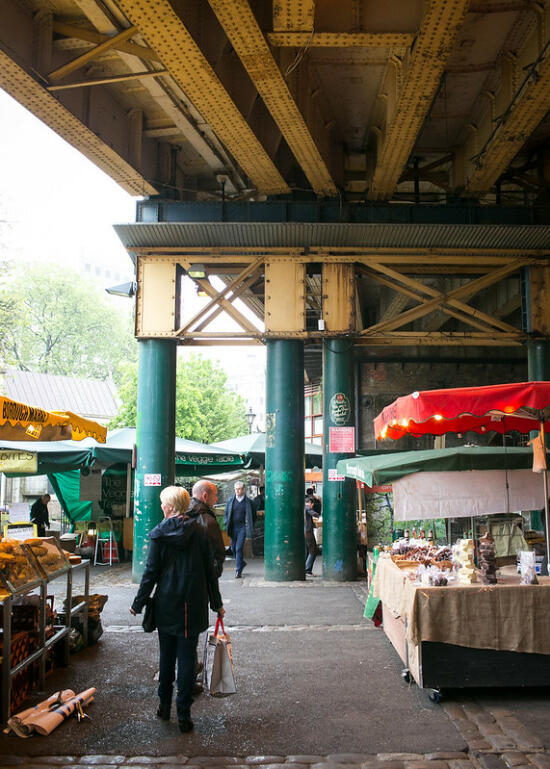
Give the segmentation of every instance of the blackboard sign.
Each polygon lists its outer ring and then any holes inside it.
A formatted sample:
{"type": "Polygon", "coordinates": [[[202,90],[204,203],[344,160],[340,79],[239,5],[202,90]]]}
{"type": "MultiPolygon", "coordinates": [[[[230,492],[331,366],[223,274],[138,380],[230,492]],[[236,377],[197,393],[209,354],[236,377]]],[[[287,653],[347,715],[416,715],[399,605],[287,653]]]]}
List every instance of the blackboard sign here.
{"type": "Polygon", "coordinates": [[[35,525],[28,522],[13,522],[15,523],[10,523],[4,526],[4,534],[3,532],[4,539],[9,538],[21,541],[31,538],[35,538],[37,535],[37,530],[35,525]]]}

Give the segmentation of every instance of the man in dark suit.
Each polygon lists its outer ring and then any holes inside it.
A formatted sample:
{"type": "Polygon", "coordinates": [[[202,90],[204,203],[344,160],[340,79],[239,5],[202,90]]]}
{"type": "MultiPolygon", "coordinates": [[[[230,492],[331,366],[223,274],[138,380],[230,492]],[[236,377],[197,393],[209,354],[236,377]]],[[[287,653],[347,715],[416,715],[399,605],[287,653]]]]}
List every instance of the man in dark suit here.
{"type": "Polygon", "coordinates": [[[253,534],[253,528],[254,512],[251,498],[246,496],[244,484],[241,480],[234,483],[235,494],[226,502],[224,518],[226,531],[231,538],[231,547],[236,560],[236,569],[235,578],[242,578],[242,571],[246,564],[243,558],[243,548],[246,537],[252,538],[253,534]]]}

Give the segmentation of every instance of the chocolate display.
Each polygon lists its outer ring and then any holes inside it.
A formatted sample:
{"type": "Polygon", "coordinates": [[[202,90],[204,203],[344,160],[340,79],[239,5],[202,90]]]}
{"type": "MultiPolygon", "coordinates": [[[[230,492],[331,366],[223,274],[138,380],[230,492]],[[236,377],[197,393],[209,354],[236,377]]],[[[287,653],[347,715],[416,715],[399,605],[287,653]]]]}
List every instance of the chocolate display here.
{"type": "Polygon", "coordinates": [[[496,561],[494,540],[490,533],[486,532],[479,540],[479,561],[482,574],[482,580],[487,584],[497,584],[496,569],[496,561]]]}

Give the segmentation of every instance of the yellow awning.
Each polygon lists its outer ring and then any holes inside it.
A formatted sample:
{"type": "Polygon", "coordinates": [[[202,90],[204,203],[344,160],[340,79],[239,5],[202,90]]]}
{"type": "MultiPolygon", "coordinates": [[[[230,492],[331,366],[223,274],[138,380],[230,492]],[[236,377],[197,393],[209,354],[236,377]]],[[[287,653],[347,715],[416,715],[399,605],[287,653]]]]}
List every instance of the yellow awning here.
{"type": "Polygon", "coordinates": [[[79,441],[86,437],[91,437],[101,443],[106,442],[107,428],[94,421],[89,420],[69,412],[50,412],[0,396],[0,439],[6,440],[27,441],[38,440],[42,441],[71,440],[79,441]]]}

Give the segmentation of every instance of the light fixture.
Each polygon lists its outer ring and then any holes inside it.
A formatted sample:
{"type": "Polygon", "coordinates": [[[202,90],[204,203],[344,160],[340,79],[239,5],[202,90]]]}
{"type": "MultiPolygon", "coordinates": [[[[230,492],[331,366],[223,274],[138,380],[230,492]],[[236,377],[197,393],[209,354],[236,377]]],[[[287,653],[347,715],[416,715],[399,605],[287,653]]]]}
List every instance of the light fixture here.
{"type": "Polygon", "coordinates": [[[249,433],[253,432],[252,431],[252,426],[256,415],[253,411],[250,405],[245,415],[247,419],[249,433]]]}
{"type": "Polygon", "coordinates": [[[207,291],[199,285],[196,285],[196,288],[197,296],[201,298],[208,298],[209,295],[207,291]]]}
{"type": "Polygon", "coordinates": [[[204,264],[200,263],[190,265],[187,271],[188,276],[194,279],[202,279],[206,278],[206,269],[204,264]]]}
{"type": "Polygon", "coordinates": [[[107,288],[105,290],[109,295],[119,296],[127,298],[131,298],[136,294],[137,290],[137,284],[134,280],[126,283],[107,288]]]}

